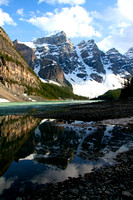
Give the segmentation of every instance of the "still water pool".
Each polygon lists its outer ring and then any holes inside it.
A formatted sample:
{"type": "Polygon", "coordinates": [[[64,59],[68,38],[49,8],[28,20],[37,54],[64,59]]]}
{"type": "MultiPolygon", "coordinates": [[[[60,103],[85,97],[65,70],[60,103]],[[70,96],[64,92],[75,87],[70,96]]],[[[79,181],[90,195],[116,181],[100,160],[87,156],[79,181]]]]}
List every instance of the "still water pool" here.
{"type": "Polygon", "coordinates": [[[26,187],[33,187],[36,185],[54,183],[68,179],[68,177],[76,177],[92,171],[92,169],[115,164],[115,159],[117,154],[123,151],[125,151],[133,147],[133,135],[132,128],[128,128],[124,126],[103,124],[99,125],[93,122],[71,121],[49,119],[40,119],[29,116],[21,116],[9,115],[0,117],[0,198],[6,199],[9,193],[15,193],[16,191],[23,192],[26,187]]]}

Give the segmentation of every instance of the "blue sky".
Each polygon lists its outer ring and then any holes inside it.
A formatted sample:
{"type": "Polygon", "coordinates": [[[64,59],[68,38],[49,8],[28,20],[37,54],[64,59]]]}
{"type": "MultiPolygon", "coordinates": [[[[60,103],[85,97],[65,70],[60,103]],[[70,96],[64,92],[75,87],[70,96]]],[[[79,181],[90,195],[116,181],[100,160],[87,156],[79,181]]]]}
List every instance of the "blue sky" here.
{"type": "Polygon", "coordinates": [[[114,47],[122,53],[124,53],[131,47],[133,47],[133,0],[0,0],[0,26],[2,26],[12,40],[18,39],[21,42],[25,42],[32,41],[34,38],[43,37],[53,32],[64,31],[71,40],[76,44],[85,39],[85,40],[94,39],[97,44],[101,50],[106,51],[114,47]]]}

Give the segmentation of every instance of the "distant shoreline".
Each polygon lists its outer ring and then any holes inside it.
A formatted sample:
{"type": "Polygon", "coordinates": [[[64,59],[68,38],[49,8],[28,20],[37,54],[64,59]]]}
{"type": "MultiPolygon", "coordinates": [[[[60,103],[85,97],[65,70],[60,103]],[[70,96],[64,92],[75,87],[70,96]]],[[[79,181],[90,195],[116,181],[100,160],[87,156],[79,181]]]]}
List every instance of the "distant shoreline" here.
{"type": "Polygon", "coordinates": [[[55,109],[55,110],[44,111],[44,110],[36,113],[30,114],[36,117],[43,118],[49,118],[58,119],[71,120],[90,121],[96,121],[108,119],[112,119],[129,117],[133,116],[133,99],[127,99],[125,100],[117,100],[100,102],[90,103],[74,105],[68,105],[60,107],[60,106],[55,109]]]}
{"type": "Polygon", "coordinates": [[[133,116],[133,98],[129,98],[131,99],[106,101],[96,102],[86,103],[88,102],[81,103],[79,102],[74,104],[72,103],[68,104],[64,102],[58,104],[58,100],[56,105],[56,103],[52,105],[52,102],[47,102],[43,106],[43,102],[32,102],[30,103],[26,102],[22,102],[22,105],[20,102],[14,103],[0,103],[2,104],[0,108],[0,116],[9,115],[24,115],[22,116],[30,115],[35,117],[42,118],[66,120],[70,120],[89,121],[87,122],[93,121],[97,121],[109,119],[125,118],[133,116]]]}

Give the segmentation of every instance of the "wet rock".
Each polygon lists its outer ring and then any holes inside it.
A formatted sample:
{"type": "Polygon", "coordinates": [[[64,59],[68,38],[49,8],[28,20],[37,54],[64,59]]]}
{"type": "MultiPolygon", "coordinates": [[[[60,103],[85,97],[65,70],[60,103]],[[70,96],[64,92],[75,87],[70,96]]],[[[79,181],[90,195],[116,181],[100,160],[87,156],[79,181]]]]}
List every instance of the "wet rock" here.
{"type": "Polygon", "coordinates": [[[130,150],[130,151],[123,153],[120,154],[116,159],[118,163],[114,166],[109,166],[105,168],[101,168],[97,170],[93,170],[93,172],[85,174],[84,176],[76,178],[71,178],[71,176],[68,180],[54,184],[42,185],[43,186],[33,187],[29,192],[23,191],[21,196],[20,196],[15,199],[19,200],[24,199],[40,200],[42,199],[59,200],[63,199],[64,200],[91,200],[95,199],[96,200],[100,199],[105,200],[129,200],[133,199],[133,187],[132,189],[133,179],[132,175],[133,173],[133,169],[132,165],[133,161],[133,150],[130,150]],[[126,159],[126,164],[125,162],[126,159]]]}
{"type": "Polygon", "coordinates": [[[69,192],[73,194],[74,195],[78,195],[79,191],[80,190],[73,188],[75,189],[69,189],[69,192]]]}
{"type": "Polygon", "coordinates": [[[133,194],[132,194],[128,191],[123,191],[122,194],[123,197],[127,197],[129,199],[130,198],[131,199],[132,198],[133,200],[133,194]]]}

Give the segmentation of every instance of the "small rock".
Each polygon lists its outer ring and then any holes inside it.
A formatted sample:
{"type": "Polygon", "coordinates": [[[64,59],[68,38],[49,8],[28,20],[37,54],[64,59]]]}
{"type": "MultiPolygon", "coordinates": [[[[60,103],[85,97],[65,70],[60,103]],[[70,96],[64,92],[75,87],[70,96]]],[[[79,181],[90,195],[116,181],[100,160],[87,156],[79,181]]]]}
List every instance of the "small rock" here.
{"type": "Polygon", "coordinates": [[[122,194],[122,196],[130,198],[132,197],[133,199],[133,195],[129,192],[127,191],[123,191],[122,194]]]}
{"type": "Polygon", "coordinates": [[[57,199],[61,200],[59,199],[63,199],[64,198],[60,195],[58,195],[57,198],[57,199]]]}
{"type": "Polygon", "coordinates": [[[78,189],[70,189],[69,192],[75,195],[78,195],[79,191],[78,189]]]}
{"type": "Polygon", "coordinates": [[[105,193],[105,194],[110,195],[110,192],[106,190],[105,193]]]}
{"type": "Polygon", "coordinates": [[[82,198],[83,200],[87,200],[89,199],[85,196],[82,196],[82,198]]]}

